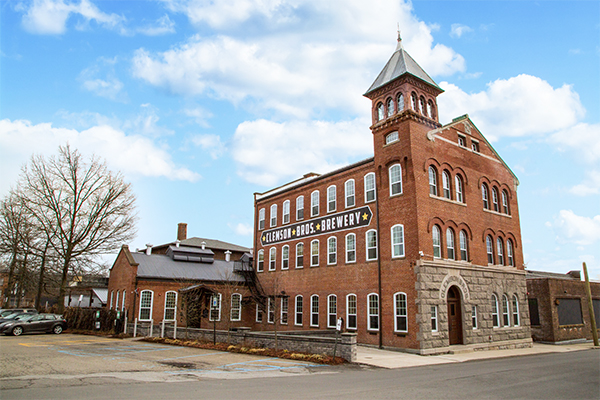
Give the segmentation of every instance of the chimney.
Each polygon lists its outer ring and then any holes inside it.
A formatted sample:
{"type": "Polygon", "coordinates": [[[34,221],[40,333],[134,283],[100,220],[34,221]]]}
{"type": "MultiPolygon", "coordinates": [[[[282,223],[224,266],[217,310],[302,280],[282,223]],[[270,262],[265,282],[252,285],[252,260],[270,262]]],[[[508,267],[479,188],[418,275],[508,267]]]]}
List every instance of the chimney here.
{"type": "Polygon", "coordinates": [[[225,253],[225,261],[228,261],[229,263],[230,259],[232,252],[228,250],[225,253]]]}
{"type": "Polygon", "coordinates": [[[187,239],[187,223],[179,223],[178,225],[177,240],[182,241],[187,239]]]}
{"type": "Polygon", "coordinates": [[[146,243],[146,255],[151,255],[152,251],[152,249],[153,245],[148,243],[147,245],[146,243]]]}

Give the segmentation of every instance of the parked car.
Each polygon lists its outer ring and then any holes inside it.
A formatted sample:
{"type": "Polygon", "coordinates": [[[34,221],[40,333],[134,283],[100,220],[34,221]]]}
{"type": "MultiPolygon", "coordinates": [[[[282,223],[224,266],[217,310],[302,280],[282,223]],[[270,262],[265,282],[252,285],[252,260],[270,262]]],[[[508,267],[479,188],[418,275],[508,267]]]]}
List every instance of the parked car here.
{"type": "Polygon", "coordinates": [[[34,315],[33,313],[15,312],[1,317],[0,319],[0,323],[1,323],[16,319],[17,317],[30,315],[34,315]]]}
{"type": "Polygon", "coordinates": [[[31,308],[13,308],[9,309],[0,309],[0,318],[3,318],[8,315],[19,312],[20,313],[38,313],[37,309],[31,308]]]}
{"type": "Polygon", "coordinates": [[[45,314],[33,314],[13,320],[7,322],[0,325],[0,333],[3,333],[7,335],[11,334],[15,336],[18,336],[24,333],[31,333],[42,332],[60,334],[67,326],[66,320],[60,315],[43,313],[45,314]]]}

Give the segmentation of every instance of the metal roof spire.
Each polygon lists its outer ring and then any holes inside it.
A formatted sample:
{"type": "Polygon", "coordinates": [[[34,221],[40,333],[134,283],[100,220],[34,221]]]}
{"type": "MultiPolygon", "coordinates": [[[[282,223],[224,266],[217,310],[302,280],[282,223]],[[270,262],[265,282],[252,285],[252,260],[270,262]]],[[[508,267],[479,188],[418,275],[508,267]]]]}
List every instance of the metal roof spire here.
{"type": "Polygon", "coordinates": [[[395,51],[397,51],[403,48],[402,45],[401,30],[400,32],[399,26],[399,22],[398,24],[398,28],[397,33],[398,31],[398,36],[397,41],[398,43],[395,51]]]}

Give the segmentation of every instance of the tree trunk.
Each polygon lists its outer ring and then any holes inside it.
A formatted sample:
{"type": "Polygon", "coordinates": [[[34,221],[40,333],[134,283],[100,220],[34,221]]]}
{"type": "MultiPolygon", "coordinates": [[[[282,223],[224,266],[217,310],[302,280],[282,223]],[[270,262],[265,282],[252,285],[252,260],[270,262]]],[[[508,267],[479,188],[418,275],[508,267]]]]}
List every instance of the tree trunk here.
{"type": "Polygon", "coordinates": [[[10,303],[10,294],[13,288],[14,282],[14,271],[17,261],[17,255],[16,248],[13,249],[12,259],[9,268],[8,280],[8,284],[5,290],[3,302],[3,308],[7,308],[10,303]]]}
{"type": "Polygon", "coordinates": [[[57,303],[58,308],[57,313],[61,315],[64,311],[64,301],[67,284],[68,278],[68,274],[70,262],[70,252],[65,258],[62,270],[61,281],[58,298],[58,305],[57,303]]]}
{"type": "Polygon", "coordinates": [[[47,243],[42,256],[38,285],[38,287],[35,302],[35,308],[39,310],[40,306],[42,292],[43,288],[44,278],[45,268],[46,258],[46,254],[48,247],[48,242],[47,243]]]}

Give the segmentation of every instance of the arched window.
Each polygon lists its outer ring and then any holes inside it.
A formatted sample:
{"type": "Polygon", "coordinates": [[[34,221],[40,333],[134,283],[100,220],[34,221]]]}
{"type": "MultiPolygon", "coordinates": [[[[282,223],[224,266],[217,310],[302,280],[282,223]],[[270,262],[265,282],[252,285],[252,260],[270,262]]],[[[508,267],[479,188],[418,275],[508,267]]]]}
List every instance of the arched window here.
{"type": "Polygon", "coordinates": [[[508,299],[505,293],[502,296],[502,308],[503,326],[507,327],[510,326],[509,314],[509,310],[508,299]]]}
{"type": "Polygon", "coordinates": [[[366,261],[376,260],[378,252],[377,249],[377,234],[376,230],[370,230],[366,232],[366,261]]]}
{"type": "Polygon", "coordinates": [[[303,243],[298,243],[296,246],[296,268],[303,268],[303,251],[304,247],[303,243]]]}
{"type": "Polygon", "coordinates": [[[263,230],[265,227],[265,209],[263,208],[259,210],[259,230],[263,230]]]}
{"type": "Polygon", "coordinates": [[[311,298],[311,315],[310,326],[314,327],[318,327],[319,325],[319,296],[317,295],[312,295],[311,298]]]}
{"type": "Polygon", "coordinates": [[[356,262],[356,237],[354,233],[349,233],[351,234],[346,235],[346,263],[349,263],[356,262]]]}
{"type": "Polygon", "coordinates": [[[373,293],[368,295],[368,302],[367,306],[368,310],[368,330],[379,330],[379,299],[377,294],[373,293]]]}
{"type": "Polygon", "coordinates": [[[486,238],[486,244],[487,258],[488,264],[494,264],[494,259],[493,242],[491,236],[488,235],[486,238]]]}
{"type": "Polygon", "coordinates": [[[447,171],[443,171],[442,177],[443,189],[443,196],[448,199],[451,199],[451,191],[450,176],[448,172],[447,171]]]}
{"type": "Polygon", "coordinates": [[[386,103],[387,107],[387,116],[389,117],[393,115],[395,111],[393,98],[392,100],[391,96],[390,98],[388,98],[386,103]]]}
{"type": "Polygon", "coordinates": [[[240,321],[241,319],[242,297],[242,295],[238,293],[234,293],[231,297],[231,303],[230,320],[233,321],[240,321]]]}
{"type": "Polygon", "coordinates": [[[367,173],[364,178],[365,198],[365,202],[370,202],[374,201],[376,197],[375,182],[375,173],[367,173]]]}
{"type": "Polygon", "coordinates": [[[516,294],[512,296],[512,308],[513,322],[513,326],[519,326],[520,324],[519,309],[518,299],[516,294]]]}
{"type": "Polygon", "coordinates": [[[177,292],[173,291],[169,291],[165,293],[164,320],[170,321],[174,321],[176,318],[177,295],[177,292]]]}
{"type": "Polygon", "coordinates": [[[288,245],[284,245],[282,248],[282,270],[287,270],[289,267],[289,247],[288,245]]]}
{"type": "Polygon", "coordinates": [[[397,332],[407,332],[407,297],[405,293],[394,293],[394,331],[397,332]]]}
{"type": "Polygon", "coordinates": [[[258,251],[257,270],[257,272],[262,272],[264,269],[264,249],[263,251],[262,249],[258,251]]]}
{"type": "Polygon", "coordinates": [[[404,232],[403,225],[399,224],[395,225],[391,228],[392,248],[392,258],[404,257],[405,253],[404,246],[404,232]]]}
{"type": "Polygon", "coordinates": [[[337,299],[336,295],[332,294],[328,296],[328,304],[327,315],[328,313],[327,326],[329,328],[336,328],[337,322],[337,299]]]}
{"type": "Polygon", "coordinates": [[[437,174],[436,170],[433,166],[429,166],[429,184],[430,194],[436,196],[438,192],[437,187],[437,174]]]}
{"type": "Polygon", "coordinates": [[[508,195],[505,189],[502,192],[502,212],[508,215],[510,214],[509,212],[508,199],[508,195]]]}
{"type": "Polygon", "coordinates": [[[357,329],[357,296],[354,294],[348,294],[346,298],[346,329],[353,330],[357,329]]]}
{"type": "Polygon", "coordinates": [[[398,111],[400,112],[404,110],[404,97],[402,93],[401,92],[398,96],[397,100],[398,106],[398,111]]]}
{"type": "Polygon", "coordinates": [[[390,188],[390,196],[401,194],[402,192],[402,172],[400,164],[396,164],[391,166],[389,170],[390,188]]]}
{"type": "Polygon", "coordinates": [[[355,183],[354,179],[350,179],[345,182],[345,204],[346,208],[353,207],[355,206],[355,183]]]}
{"type": "Polygon", "coordinates": [[[126,291],[125,288],[122,292],[122,300],[121,311],[124,311],[125,310],[125,306],[126,302],[125,304],[126,295],[126,291]]]}
{"type": "Polygon", "coordinates": [[[399,138],[398,131],[394,131],[385,136],[385,143],[386,145],[394,142],[399,140],[399,138]]]}
{"type": "Polygon", "coordinates": [[[447,259],[454,260],[455,258],[455,248],[454,231],[450,228],[448,228],[446,232],[447,255],[447,259]]]}
{"type": "Polygon", "coordinates": [[[468,261],[468,245],[466,232],[462,229],[459,234],[460,250],[460,259],[463,261],[468,261]]]}
{"type": "Polygon", "coordinates": [[[295,325],[302,326],[303,324],[303,296],[301,295],[297,295],[295,299],[295,325]]]}
{"type": "Polygon", "coordinates": [[[270,248],[269,267],[269,271],[274,271],[276,268],[276,249],[277,248],[274,247],[270,248]]]}
{"type": "Polygon", "coordinates": [[[304,216],[304,196],[298,196],[296,200],[296,220],[302,220],[304,216]]]}
{"type": "Polygon", "coordinates": [[[462,203],[464,202],[463,188],[463,184],[462,179],[460,175],[456,175],[455,178],[455,191],[456,201],[462,203]]]}
{"type": "Polygon", "coordinates": [[[431,100],[430,99],[427,103],[427,114],[429,118],[435,119],[435,113],[433,104],[431,100]]]}
{"type": "Polygon", "coordinates": [[[411,107],[413,111],[417,111],[417,97],[416,93],[413,92],[411,95],[411,107]]]}
{"type": "Polygon", "coordinates": [[[507,242],[507,261],[509,266],[514,267],[514,261],[513,248],[513,244],[511,239],[508,239],[507,242]]]}
{"type": "Polygon", "coordinates": [[[433,251],[434,258],[441,258],[441,236],[439,227],[435,224],[432,229],[433,251]]]}
{"type": "Polygon", "coordinates": [[[379,121],[383,120],[385,116],[384,111],[384,104],[380,102],[377,106],[377,120],[379,121]]]}
{"type": "Polygon", "coordinates": [[[497,189],[495,188],[496,187],[492,188],[492,194],[493,210],[497,212],[499,212],[498,193],[497,189]]]}
{"type": "Polygon", "coordinates": [[[316,239],[311,242],[311,267],[314,266],[318,266],[319,264],[319,241],[316,239]]]}
{"type": "Polygon", "coordinates": [[[143,290],[140,295],[140,303],[139,316],[139,320],[144,321],[148,321],[152,319],[153,294],[153,292],[149,290],[143,290]]]}
{"type": "Polygon", "coordinates": [[[483,207],[485,209],[489,209],[489,203],[488,188],[486,184],[484,182],[481,186],[482,195],[483,207]]]}
{"type": "Polygon", "coordinates": [[[337,238],[335,237],[330,237],[327,242],[328,244],[328,265],[332,265],[337,263],[337,238]]]}
{"type": "Polygon", "coordinates": [[[497,258],[498,264],[503,265],[504,265],[504,256],[503,241],[501,238],[497,238],[497,243],[496,241],[497,247],[497,258]]]}
{"type": "Polygon", "coordinates": [[[336,209],[336,186],[332,185],[327,188],[327,205],[328,203],[327,211],[330,212],[334,212],[336,209]]]}
{"type": "Polygon", "coordinates": [[[270,227],[275,227],[277,224],[277,204],[273,204],[270,208],[270,227]]]}
{"type": "Polygon", "coordinates": [[[287,200],[283,202],[283,214],[282,219],[283,219],[282,223],[285,224],[286,224],[290,222],[290,202],[291,201],[287,200]]]}
{"type": "Polygon", "coordinates": [[[421,96],[419,100],[419,110],[422,115],[426,115],[426,110],[425,101],[424,97],[421,96]]]}
{"type": "Polygon", "coordinates": [[[498,304],[498,300],[496,295],[492,294],[491,298],[492,314],[493,327],[497,328],[498,326],[499,328],[499,323],[498,304]]]}
{"type": "Polygon", "coordinates": [[[320,215],[319,214],[319,192],[318,190],[311,192],[311,215],[312,217],[320,215]]]}

